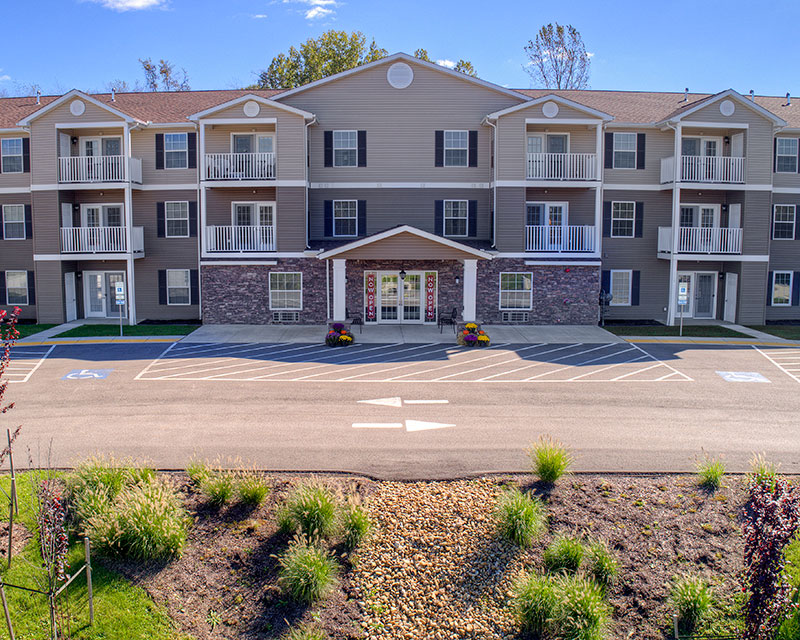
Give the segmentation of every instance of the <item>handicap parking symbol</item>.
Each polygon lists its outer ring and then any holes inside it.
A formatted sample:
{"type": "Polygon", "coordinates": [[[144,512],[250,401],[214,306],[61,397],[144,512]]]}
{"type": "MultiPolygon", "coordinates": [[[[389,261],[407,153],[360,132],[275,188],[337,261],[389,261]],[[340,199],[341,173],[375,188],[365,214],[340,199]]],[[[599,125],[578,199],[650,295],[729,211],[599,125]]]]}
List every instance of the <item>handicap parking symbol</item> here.
{"type": "Polygon", "coordinates": [[[97,379],[106,379],[113,369],[83,369],[79,370],[72,370],[61,379],[63,380],[74,380],[97,379]]]}
{"type": "Polygon", "coordinates": [[[764,376],[757,372],[738,372],[716,371],[716,373],[728,382],[744,382],[767,383],[771,382],[764,376]]]}

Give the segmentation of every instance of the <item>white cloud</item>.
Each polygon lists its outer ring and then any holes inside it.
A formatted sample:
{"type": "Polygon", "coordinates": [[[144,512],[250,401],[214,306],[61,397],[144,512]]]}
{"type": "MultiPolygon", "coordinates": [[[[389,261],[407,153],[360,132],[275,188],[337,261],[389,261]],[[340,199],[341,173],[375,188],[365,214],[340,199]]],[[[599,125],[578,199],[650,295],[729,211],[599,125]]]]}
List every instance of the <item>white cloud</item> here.
{"type": "Polygon", "coordinates": [[[121,12],[132,10],[140,10],[161,7],[166,5],[167,0],[89,0],[102,5],[106,8],[121,12]]]}
{"type": "Polygon", "coordinates": [[[589,58],[593,58],[595,55],[595,53],[591,52],[587,52],[587,57],[589,58]]]}
{"type": "Polygon", "coordinates": [[[305,5],[309,8],[301,10],[306,20],[317,20],[335,15],[335,10],[341,3],[337,0],[281,0],[281,4],[300,4],[305,5]]]}
{"type": "Polygon", "coordinates": [[[267,14],[255,14],[251,16],[254,19],[264,19],[268,17],[267,14]]]}
{"type": "Polygon", "coordinates": [[[0,75],[0,81],[7,81],[11,80],[11,76],[10,76],[6,74],[4,75],[0,75]]]}
{"type": "Polygon", "coordinates": [[[436,63],[441,66],[451,69],[452,69],[456,66],[456,62],[453,61],[448,59],[438,59],[440,60],[436,60],[436,63]]]}
{"type": "Polygon", "coordinates": [[[316,6],[305,12],[305,18],[309,20],[315,20],[313,19],[323,18],[333,13],[333,9],[329,9],[324,7],[316,6]]]}

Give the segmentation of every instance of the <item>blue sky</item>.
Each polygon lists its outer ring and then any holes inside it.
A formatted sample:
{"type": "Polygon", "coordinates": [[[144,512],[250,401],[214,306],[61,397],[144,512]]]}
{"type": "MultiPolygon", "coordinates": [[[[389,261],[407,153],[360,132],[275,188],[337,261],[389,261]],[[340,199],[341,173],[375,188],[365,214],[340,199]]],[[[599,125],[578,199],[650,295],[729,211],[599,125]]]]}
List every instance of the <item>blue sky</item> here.
{"type": "Polygon", "coordinates": [[[232,88],[253,83],[257,71],[267,66],[274,55],[330,28],[361,31],[391,52],[426,48],[433,58],[453,61],[463,58],[472,61],[480,77],[505,86],[524,89],[532,85],[522,66],[526,59],[522,48],[542,24],[554,21],[573,24],[582,34],[588,51],[593,54],[590,87],[597,89],[717,91],[732,87],[744,93],[753,89],[760,94],[800,93],[800,40],[795,36],[800,19],[800,4],[795,0],[740,1],[664,0],[659,2],[616,0],[612,2],[509,0],[491,2],[472,0],[169,0],[2,0],[3,21],[16,27],[4,30],[5,44],[0,55],[0,91],[14,96],[21,85],[39,84],[44,93],[61,93],[75,87],[86,90],[101,89],[113,79],[141,80],[138,57],[166,58],[186,69],[193,89],[232,88]]]}

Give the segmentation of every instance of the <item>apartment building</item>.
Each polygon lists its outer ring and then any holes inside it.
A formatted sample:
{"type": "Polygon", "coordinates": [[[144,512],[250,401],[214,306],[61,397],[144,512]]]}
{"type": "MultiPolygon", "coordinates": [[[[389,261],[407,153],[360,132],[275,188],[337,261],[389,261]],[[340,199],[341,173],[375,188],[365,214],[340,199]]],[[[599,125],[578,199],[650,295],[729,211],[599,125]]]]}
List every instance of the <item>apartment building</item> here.
{"type": "Polygon", "coordinates": [[[464,319],[495,323],[592,324],[598,321],[600,291],[612,293],[606,317],[674,322],[680,316],[756,323],[800,319],[800,224],[800,109],[787,97],[744,96],[731,89],[714,94],[589,91],[512,90],[398,53],[379,61],[287,91],[208,91],[88,95],[76,90],[61,96],[0,99],[0,307],[20,306],[23,318],[52,322],[123,314],[130,322],[201,319],[206,323],[319,323],[359,316],[367,323],[432,323],[455,308],[464,319]],[[127,293],[126,305],[117,306],[113,288],[121,281],[127,293]],[[677,306],[678,288],[688,288],[688,305],[677,306]]]}

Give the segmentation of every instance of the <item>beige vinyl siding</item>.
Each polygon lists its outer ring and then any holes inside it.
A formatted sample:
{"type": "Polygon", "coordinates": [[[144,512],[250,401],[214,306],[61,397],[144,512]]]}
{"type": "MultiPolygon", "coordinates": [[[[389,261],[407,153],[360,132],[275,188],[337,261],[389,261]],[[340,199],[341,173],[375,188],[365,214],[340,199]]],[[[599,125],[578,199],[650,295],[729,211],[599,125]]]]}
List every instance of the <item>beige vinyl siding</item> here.
{"type": "Polygon", "coordinates": [[[367,235],[381,232],[398,225],[406,224],[431,233],[435,233],[435,222],[434,209],[436,200],[477,200],[477,229],[475,238],[462,238],[462,240],[488,240],[490,236],[490,218],[491,192],[487,189],[313,189],[309,191],[311,230],[310,237],[314,240],[324,239],[324,200],[365,200],[367,204],[366,231],[367,235]]]}
{"type": "MultiPolygon", "coordinates": [[[[604,183],[611,185],[616,184],[634,184],[639,185],[660,183],[661,169],[661,159],[674,155],[674,132],[670,130],[663,132],[657,129],[646,128],[638,129],[629,128],[621,129],[611,126],[605,131],[611,133],[645,133],[645,168],[641,170],[637,169],[615,169],[603,168],[603,175],[604,183]]],[[[604,152],[601,156],[601,162],[604,162],[604,152]]]]}
{"type": "MultiPolygon", "coordinates": [[[[63,323],[65,318],[63,264],[59,261],[38,261],[36,265],[36,284],[37,320],[41,323],[63,323]]],[[[76,280],[76,288],[81,287],[81,280],[76,280]]],[[[81,292],[77,291],[78,296],[82,296],[81,292]]]]}
{"type": "MultiPolygon", "coordinates": [[[[142,185],[173,185],[196,184],[198,180],[198,169],[155,169],[155,134],[176,133],[189,133],[197,131],[192,127],[177,127],[171,128],[145,129],[141,131],[132,131],[131,138],[132,156],[142,160],[142,185]]],[[[197,166],[200,167],[199,152],[197,166]]],[[[197,145],[199,146],[199,134],[197,145]]]]}
{"type": "MultiPolygon", "coordinates": [[[[34,270],[33,249],[33,239],[23,240],[0,240],[0,271],[13,270],[34,270]]],[[[26,205],[30,204],[30,193],[23,194],[0,194],[0,224],[2,224],[2,205],[11,204],[21,204],[26,205]]],[[[21,317],[25,319],[34,319],[36,315],[36,305],[21,307],[22,313],[21,317]]],[[[0,299],[0,308],[9,311],[13,309],[13,305],[9,306],[5,305],[5,299],[0,299]]]]}
{"type": "Polygon", "coordinates": [[[335,256],[335,258],[342,258],[350,260],[450,260],[475,259],[475,255],[422,238],[409,233],[402,233],[352,250],[335,256]]]}
{"type": "MultiPolygon", "coordinates": [[[[30,187],[31,181],[31,172],[23,172],[21,173],[0,173],[0,189],[23,187],[25,188],[30,187]]],[[[20,132],[21,133],[9,134],[0,135],[0,141],[6,139],[29,138],[28,134],[20,132]]]]}
{"type": "MultiPolygon", "coordinates": [[[[480,126],[484,115],[519,103],[512,97],[412,63],[415,79],[407,89],[398,90],[389,85],[386,78],[388,65],[381,65],[288,97],[283,102],[316,114],[319,123],[309,128],[310,140],[311,181],[324,183],[336,181],[399,182],[487,182],[491,179],[490,158],[490,127],[480,126]],[[367,130],[367,167],[324,167],[324,130],[367,130]],[[435,130],[478,130],[478,167],[435,167],[435,130]]],[[[283,153],[280,140],[277,153],[283,153]]]]}
{"type": "MultiPolygon", "coordinates": [[[[537,188],[527,188],[525,200],[522,204],[523,212],[525,212],[525,202],[538,202],[551,203],[564,202],[568,203],[567,225],[595,225],[595,190],[578,188],[571,189],[537,188]]],[[[501,216],[504,211],[500,210],[501,216]]],[[[522,230],[524,234],[524,225],[522,230]]]]}
{"type": "MultiPolygon", "coordinates": [[[[246,188],[240,187],[223,187],[206,189],[206,224],[225,226],[232,224],[232,202],[277,202],[277,189],[273,187],[246,188]]],[[[276,216],[280,217],[282,213],[276,204],[276,216]]],[[[299,220],[303,224],[304,217],[299,220]]]]}
{"type": "Polygon", "coordinates": [[[276,220],[276,251],[289,252],[302,251],[306,249],[306,189],[302,187],[278,187],[277,191],[276,220]]]}
{"type": "Polygon", "coordinates": [[[742,262],[740,268],[738,300],[737,304],[738,308],[737,321],[741,324],[763,324],[768,317],[767,315],[781,308],[766,307],[766,284],[768,267],[767,263],[742,262]]]}
{"type": "Polygon", "coordinates": [[[770,246],[772,209],[771,202],[771,193],[764,191],[745,191],[744,196],[744,204],[742,208],[743,243],[742,254],[763,255],[768,253],[770,246]]]}
{"type": "MultiPolygon", "coordinates": [[[[597,117],[582,110],[578,109],[558,103],[556,103],[558,107],[558,114],[553,118],[547,118],[543,112],[543,107],[548,101],[537,104],[508,115],[514,115],[519,114],[526,118],[545,118],[555,124],[560,119],[584,119],[597,117]]],[[[554,127],[553,131],[557,130],[554,127]]]]}
{"type": "Polygon", "coordinates": [[[525,203],[526,199],[526,187],[497,187],[496,192],[496,237],[495,242],[497,250],[503,252],[521,252],[525,250],[525,238],[524,229],[526,221],[525,203]]]}
{"type": "Polygon", "coordinates": [[[205,137],[205,153],[233,153],[232,134],[252,135],[267,134],[275,134],[277,127],[273,124],[261,124],[255,123],[251,125],[246,124],[234,125],[220,125],[206,126],[205,137]]]}
{"type": "MultiPolygon", "coordinates": [[[[773,172],[773,186],[781,188],[793,188],[800,189],[800,173],[796,172],[795,173],[773,172]]],[[[797,139],[800,138],[800,134],[794,135],[783,135],[775,136],[778,138],[793,138],[797,139]]]]}
{"type": "MultiPolygon", "coordinates": [[[[770,270],[785,270],[800,271],[800,240],[788,239],[771,239],[769,247],[770,261],[770,270]]],[[[796,229],[800,222],[800,194],[775,194],[773,197],[773,204],[791,204],[795,205],[795,221],[796,229]]],[[[771,223],[770,225],[770,238],[771,236],[771,223]]]]}
{"type": "Polygon", "coordinates": [[[59,192],[55,190],[47,191],[36,191],[31,193],[34,239],[34,254],[60,254],[60,215],[59,192]]]}

